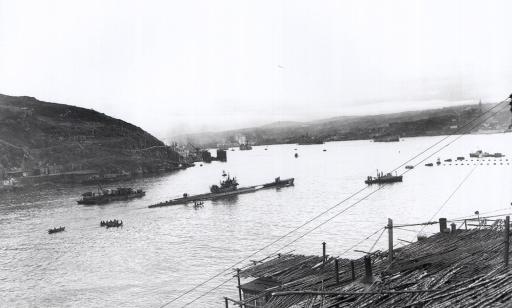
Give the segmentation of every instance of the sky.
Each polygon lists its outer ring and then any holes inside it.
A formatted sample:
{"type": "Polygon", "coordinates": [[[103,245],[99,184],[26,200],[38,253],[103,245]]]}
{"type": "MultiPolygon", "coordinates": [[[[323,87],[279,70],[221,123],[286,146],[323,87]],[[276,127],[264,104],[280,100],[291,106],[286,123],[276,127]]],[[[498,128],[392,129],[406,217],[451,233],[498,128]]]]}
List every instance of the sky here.
{"type": "Polygon", "coordinates": [[[288,0],[215,0],[160,1],[156,0],[0,0],[0,94],[33,96],[41,100],[69,104],[93,109],[135,124],[161,138],[182,133],[220,130],[260,125],[278,121],[304,121],[343,115],[369,114],[436,107],[476,101],[492,102],[506,98],[512,90],[512,46],[511,23],[512,1],[506,0],[374,0],[288,0]]]}

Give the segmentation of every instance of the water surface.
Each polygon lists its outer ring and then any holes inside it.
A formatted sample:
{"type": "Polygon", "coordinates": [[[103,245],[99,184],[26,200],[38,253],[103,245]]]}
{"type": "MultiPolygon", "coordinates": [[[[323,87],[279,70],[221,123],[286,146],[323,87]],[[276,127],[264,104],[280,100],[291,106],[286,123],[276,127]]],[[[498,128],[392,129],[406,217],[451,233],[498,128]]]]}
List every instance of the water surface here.
{"type": "MultiPolygon", "coordinates": [[[[339,202],[365,186],[363,182],[367,175],[374,175],[377,169],[389,171],[444,137],[406,138],[398,143],[375,143],[368,141],[333,142],[322,145],[279,145],[264,147],[254,147],[252,151],[228,151],[228,163],[213,162],[164,176],[133,180],[119,185],[146,189],[147,195],[142,199],[99,206],[78,206],[75,201],[81,192],[96,189],[92,186],[53,189],[19,194],[0,194],[0,306],[43,307],[69,306],[80,307],[158,307],[339,202]],[[184,205],[151,209],[147,205],[181,195],[206,192],[210,185],[218,182],[223,170],[237,176],[242,187],[272,181],[276,176],[296,178],[295,186],[241,195],[230,199],[205,202],[204,208],[198,209],[184,205]],[[122,219],[125,226],[121,229],[107,229],[99,227],[100,220],[122,219]],[[48,236],[47,229],[55,226],[66,226],[66,232],[48,236]]],[[[420,165],[404,176],[404,182],[387,186],[363,200],[363,196],[379,188],[374,186],[328,212],[328,214],[250,259],[259,259],[277,250],[354,203],[359,203],[282,250],[306,254],[320,254],[324,240],[329,254],[340,255],[357,242],[385,225],[389,216],[396,224],[426,221],[444,216],[450,218],[472,215],[474,211],[498,213],[510,212],[512,174],[508,159],[512,157],[512,134],[465,136],[428,160],[454,158],[479,149],[490,152],[502,152],[508,156],[502,159],[476,160],[431,167],[420,165]],[[439,209],[461,182],[474,169],[473,173],[444,207],[439,209]]],[[[221,307],[224,296],[237,297],[234,278],[227,284],[193,303],[190,307],[221,307]]],[[[180,307],[226,279],[230,276],[223,275],[168,306],[180,307]]],[[[415,238],[415,232],[395,230],[395,240],[415,238]]],[[[366,252],[374,244],[375,237],[355,248],[366,252]]],[[[387,242],[384,235],[377,244],[375,249],[386,249],[387,242]]],[[[344,257],[360,257],[361,253],[349,250],[344,257]]],[[[436,231],[434,227],[425,231],[436,231]]]]}

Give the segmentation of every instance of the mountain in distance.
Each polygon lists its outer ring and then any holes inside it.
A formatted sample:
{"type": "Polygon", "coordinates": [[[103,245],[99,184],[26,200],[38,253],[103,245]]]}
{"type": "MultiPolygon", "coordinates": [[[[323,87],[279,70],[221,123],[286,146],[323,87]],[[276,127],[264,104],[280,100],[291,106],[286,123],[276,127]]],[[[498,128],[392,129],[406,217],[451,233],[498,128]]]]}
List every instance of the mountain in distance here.
{"type": "Polygon", "coordinates": [[[0,95],[0,180],[12,177],[17,177],[35,180],[42,177],[47,181],[58,179],[69,181],[89,179],[115,178],[121,176],[129,176],[175,169],[180,167],[180,155],[168,147],[163,142],[136,126],[93,110],[62,104],[43,102],[32,97],[0,95]]]}
{"type": "MultiPolygon", "coordinates": [[[[355,116],[341,116],[305,122],[278,122],[256,127],[218,132],[200,133],[177,136],[175,139],[181,142],[187,142],[204,147],[215,147],[219,144],[236,144],[238,137],[242,135],[252,143],[258,145],[298,143],[307,138],[324,141],[360,140],[387,137],[408,137],[442,135],[460,133],[460,129],[469,122],[484,113],[494,105],[490,104],[472,104],[424,110],[410,111],[386,114],[355,116]]],[[[497,132],[505,130],[510,122],[510,113],[507,109],[497,114],[480,125],[471,129],[471,133],[497,132]]]]}

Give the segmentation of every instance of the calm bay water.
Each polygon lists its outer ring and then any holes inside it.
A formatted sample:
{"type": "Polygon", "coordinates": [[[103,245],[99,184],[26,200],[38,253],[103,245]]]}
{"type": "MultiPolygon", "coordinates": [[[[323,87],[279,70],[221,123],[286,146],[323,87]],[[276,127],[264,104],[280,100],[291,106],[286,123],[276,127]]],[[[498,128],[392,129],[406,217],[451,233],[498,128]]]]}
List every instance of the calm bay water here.
{"type": "MultiPolygon", "coordinates": [[[[228,163],[213,162],[164,176],[134,180],[113,186],[129,186],[146,189],[147,195],[142,199],[99,206],[78,206],[75,201],[82,192],[96,189],[90,186],[45,190],[20,194],[0,194],[0,307],[101,307],[158,307],[227,267],[344,199],[363,187],[366,176],[375,175],[376,169],[389,171],[444,137],[406,138],[398,143],[375,143],[367,141],[334,142],[321,145],[279,145],[255,148],[251,151],[228,151],[228,163]],[[196,210],[189,205],[149,209],[148,205],[178,196],[185,192],[200,193],[208,190],[210,185],[218,182],[223,170],[237,176],[242,186],[271,182],[276,176],[296,178],[294,187],[267,190],[223,200],[205,202],[204,208],[196,210]],[[99,226],[100,220],[122,219],[125,226],[121,229],[106,229],[99,226]],[[55,226],[66,226],[66,232],[48,236],[46,229],[55,226]]],[[[502,160],[467,161],[463,164],[425,167],[423,163],[404,176],[404,182],[387,186],[283,250],[306,254],[321,254],[322,242],[327,242],[328,254],[340,255],[348,248],[386,224],[389,216],[396,224],[427,221],[432,217],[466,176],[474,169],[473,173],[434,218],[468,216],[477,210],[494,214],[511,213],[512,153],[512,134],[464,136],[425,162],[435,162],[436,158],[455,158],[479,149],[507,154],[502,160]]],[[[282,241],[249,259],[262,259],[378,188],[374,186],[330,211],[324,216],[282,241]]],[[[223,296],[237,297],[234,278],[229,283],[196,301],[189,307],[223,307],[223,296]]],[[[223,275],[167,307],[180,307],[227,279],[230,275],[223,275]]],[[[414,239],[414,232],[395,230],[395,238],[414,239]]],[[[363,242],[357,249],[369,250],[375,240],[363,242]]],[[[376,249],[386,249],[385,235],[377,244],[376,249]]],[[[350,250],[343,257],[361,257],[360,253],[350,250]]]]}

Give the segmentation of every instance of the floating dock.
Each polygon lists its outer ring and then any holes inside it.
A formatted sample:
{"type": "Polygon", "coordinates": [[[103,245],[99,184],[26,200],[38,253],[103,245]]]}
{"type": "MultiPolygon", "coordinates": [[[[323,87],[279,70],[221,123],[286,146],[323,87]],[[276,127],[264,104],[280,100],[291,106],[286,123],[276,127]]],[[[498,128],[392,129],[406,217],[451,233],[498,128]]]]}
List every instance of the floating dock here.
{"type": "Polygon", "coordinates": [[[150,205],[147,207],[152,208],[170,206],[176,205],[185,204],[198,201],[213,200],[241,194],[250,193],[265,189],[283,187],[294,186],[294,178],[288,178],[290,179],[278,180],[272,182],[259,185],[251,186],[235,189],[235,190],[217,193],[209,193],[193,195],[189,195],[182,197],[150,205]]]}

